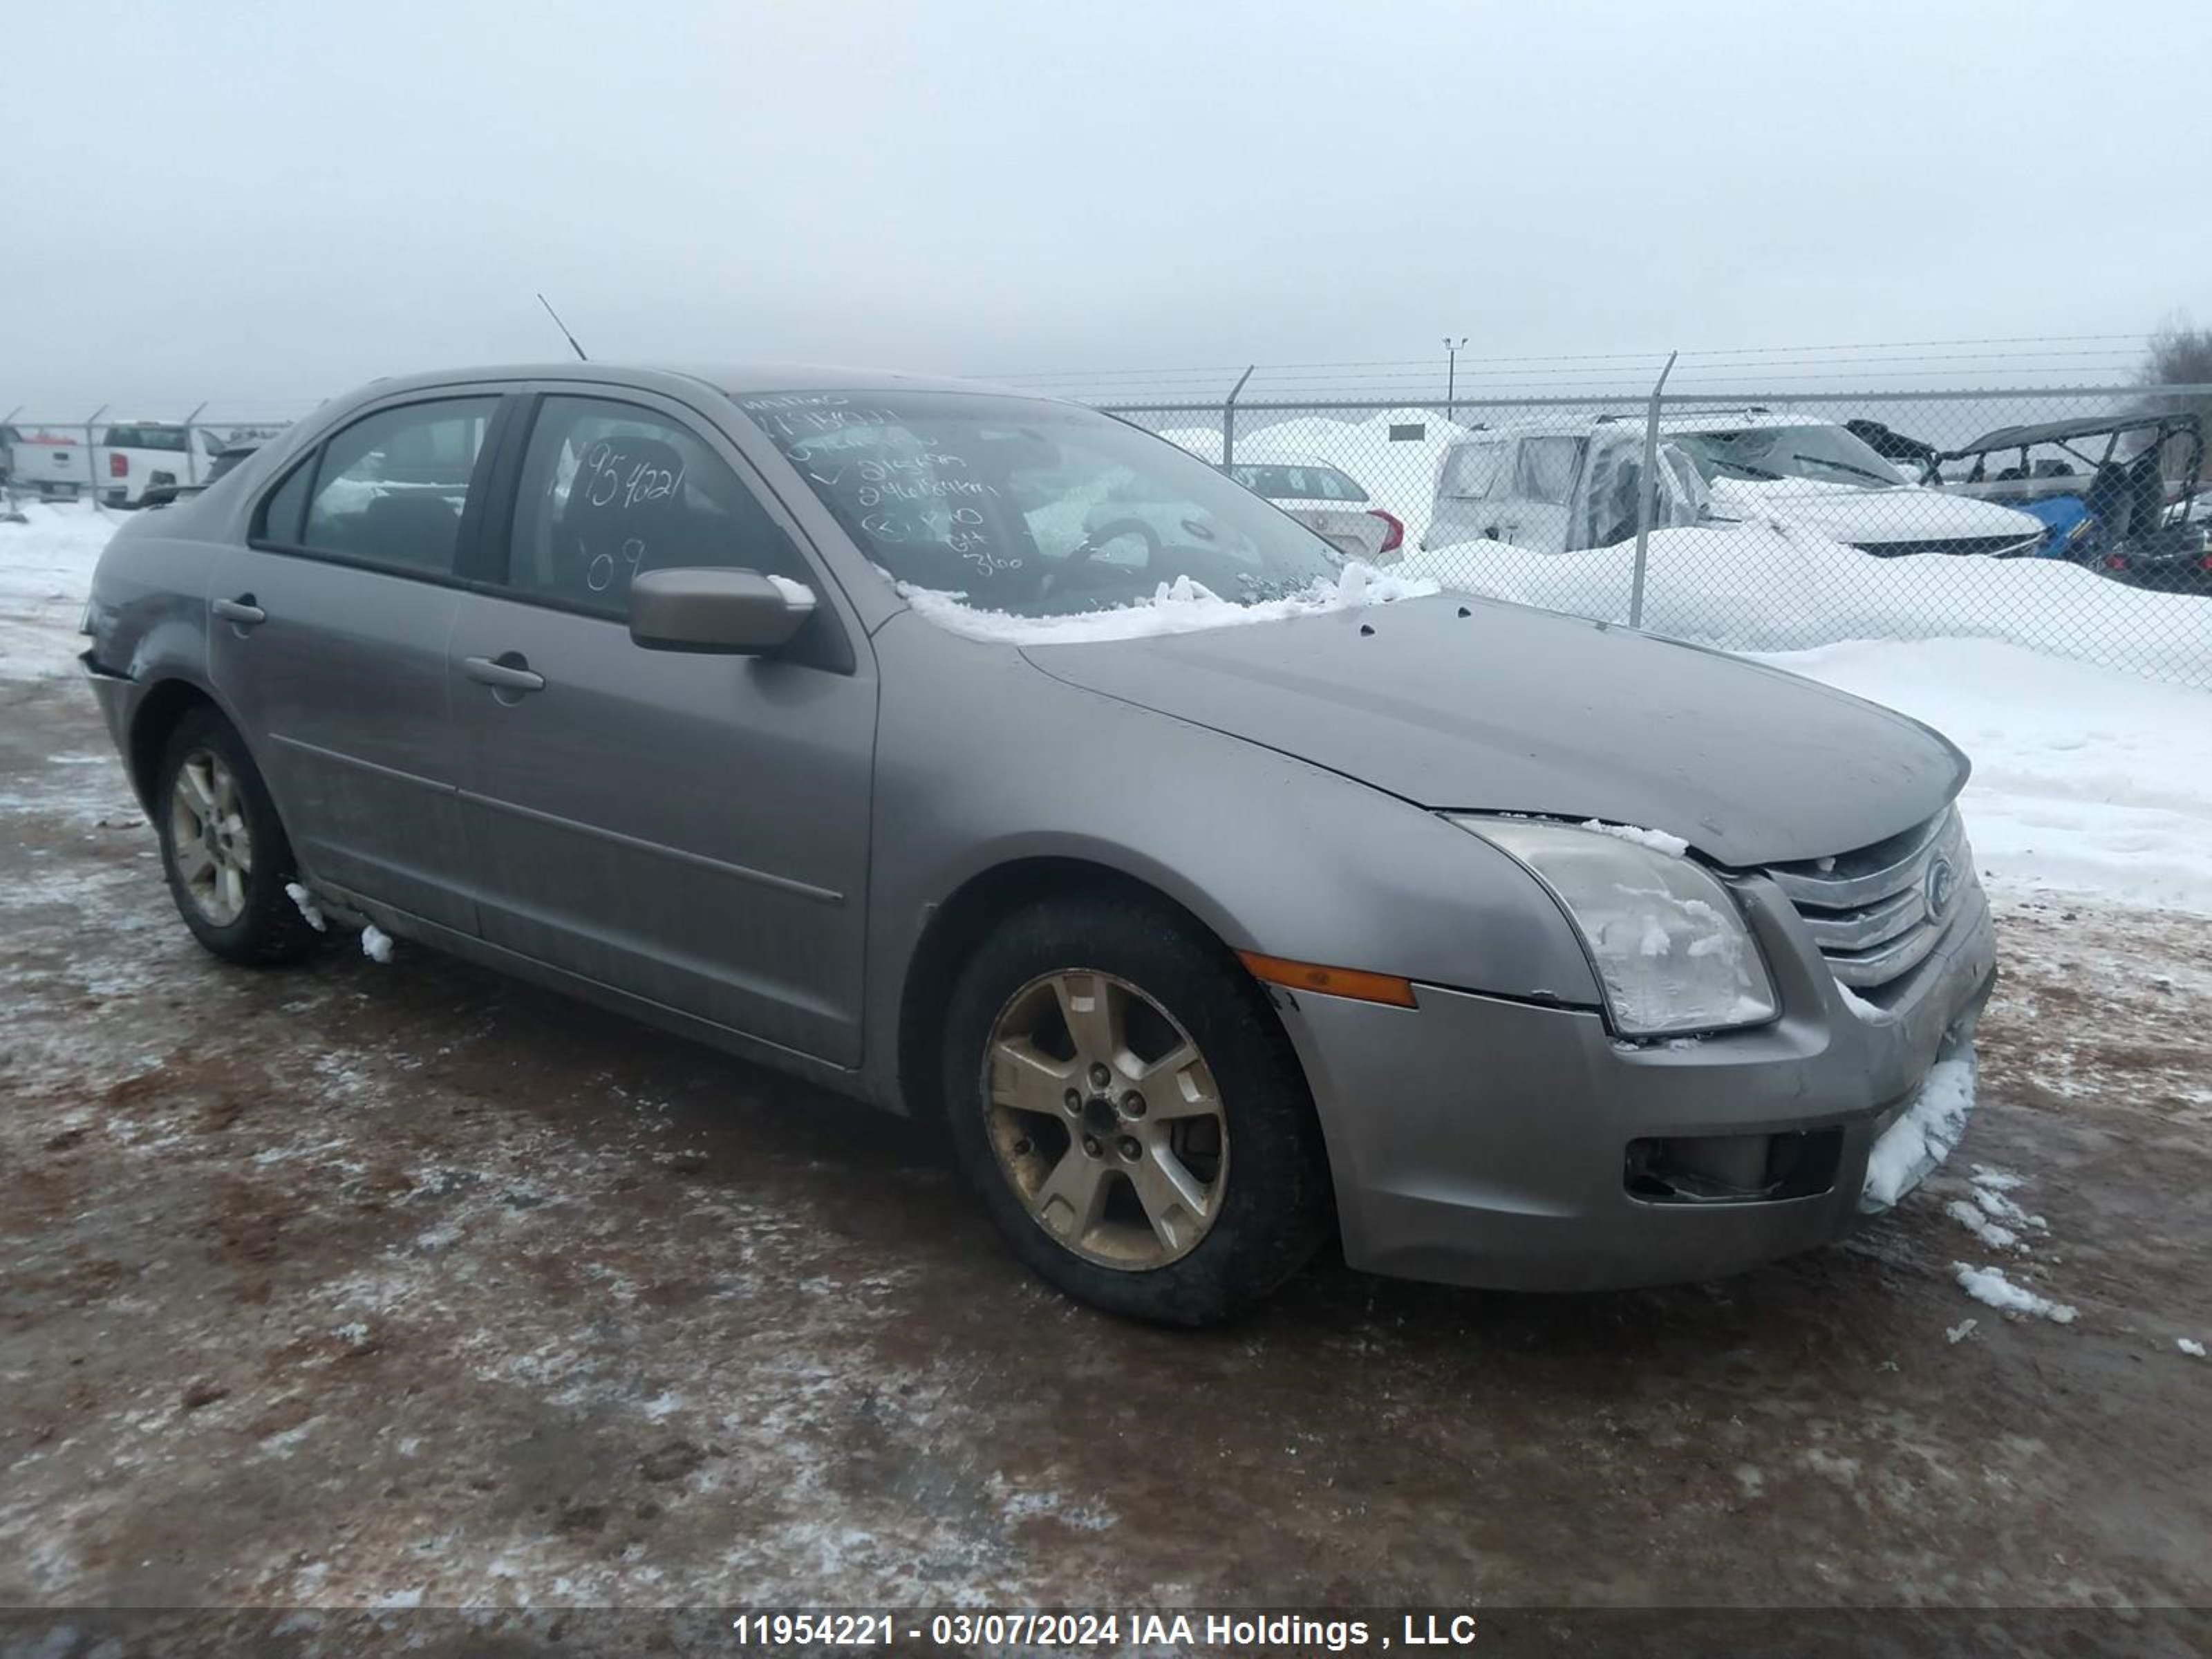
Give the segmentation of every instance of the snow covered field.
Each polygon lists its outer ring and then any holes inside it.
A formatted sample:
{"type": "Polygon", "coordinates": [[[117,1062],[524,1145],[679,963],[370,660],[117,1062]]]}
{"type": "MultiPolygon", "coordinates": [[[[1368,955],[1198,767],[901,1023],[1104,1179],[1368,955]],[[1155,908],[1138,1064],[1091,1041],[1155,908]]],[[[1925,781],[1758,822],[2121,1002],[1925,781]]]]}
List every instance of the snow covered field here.
{"type": "MultiPolygon", "coordinates": [[[[2212,694],[2087,664],[2061,653],[2033,619],[2077,615],[2075,586],[2116,607],[2151,601],[2168,608],[2212,604],[2136,592],[2069,567],[2021,562],[2001,567],[2023,595],[2013,607],[2019,638],[1988,638],[1956,605],[1932,604],[1923,611],[1874,605],[1864,584],[1841,599],[1851,568],[1820,554],[1827,608],[1816,611],[1833,643],[1791,651],[1821,630],[1785,617],[1771,621],[1747,599],[1732,613],[1717,599],[1689,635],[1701,637],[1740,613],[1747,647],[1765,648],[1762,659],[1902,710],[1943,731],[1972,756],[1976,769],[1965,803],[1979,864],[1996,887],[2082,893],[2123,903],[2212,915],[2212,694]]],[[[27,506],[27,525],[0,523],[0,678],[27,678],[73,672],[78,623],[94,562],[119,518],[86,508],[27,506]]],[[[1536,564],[1544,582],[1499,579],[1467,585],[1571,608],[1589,593],[1565,590],[1573,566],[1614,556],[1530,556],[1504,550],[1536,564]]],[[[1656,556],[1668,559],[1720,532],[1680,531],[1654,538],[1656,556]]],[[[1899,566],[1956,564],[1940,558],[1875,562],[1839,549],[1852,565],[1881,579],[1899,566]]],[[[1423,567],[1393,569],[1372,596],[1395,597],[1423,567]]],[[[1085,637],[1120,632],[1107,619],[1082,617],[1065,625],[1085,637]]],[[[1212,618],[1202,599],[1190,606],[1194,626],[1212,618]]],[[[1658,612],[1656,624],[1699,621],[1658,612]]],[[[1911,591],[1942,594],[1941,587],[1915,583],[1911,591]]]]}

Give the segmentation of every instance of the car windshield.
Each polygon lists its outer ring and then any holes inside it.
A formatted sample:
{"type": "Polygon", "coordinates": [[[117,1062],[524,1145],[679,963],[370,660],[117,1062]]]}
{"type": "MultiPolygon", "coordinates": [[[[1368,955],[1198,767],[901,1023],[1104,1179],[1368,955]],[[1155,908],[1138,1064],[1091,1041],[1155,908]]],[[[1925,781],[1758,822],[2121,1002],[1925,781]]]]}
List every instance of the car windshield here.
{"type": "Polygon", "coordinates": [[[1864,441],[1839,426],[1819,423],[1668,432],[1668,436],[1688,455],[1708,482],[1723,478],[1763,482],[1794,477],[1841,483],[1895,488],[1905,482],[1899,471],[1864,441]]]}
{"type": "Polygon", "coordinates": [[[1230,476],[1243,487],[1270,499],[1328,500],[1364,503],[1369,500],[1368,493],[1344,472],[1324,465],[1296,462],[1263,461],[1236,464],[1228,469],[1230,476]]]}
{"type": "Polygon", "coordinates": [[[1132,605],[1182,579],[1240,605],[1291,596],[1340,573],[1342,560],[1328,543],[1186,452],[1140,430],[1079,406],[993,394],[952,392],[827,392],[802,390],[738,396],[738,406],[775,443],[858,546],[896,580],[963,596],[971,606],[1028,617],[1066,616],[1132,605]]]}

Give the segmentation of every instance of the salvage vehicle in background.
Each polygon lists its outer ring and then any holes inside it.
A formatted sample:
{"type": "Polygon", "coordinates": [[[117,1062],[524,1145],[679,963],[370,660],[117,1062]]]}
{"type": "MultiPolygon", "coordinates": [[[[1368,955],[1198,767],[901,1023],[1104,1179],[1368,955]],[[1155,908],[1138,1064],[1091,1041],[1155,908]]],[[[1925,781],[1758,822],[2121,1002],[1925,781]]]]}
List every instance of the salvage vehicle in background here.
{"type": "Polygon", "coordinates": [[[90,473],[81,438],[46,429],[0,427],[0,453],[5,453],[0,467],[11,490],[35,494],[48,500],[74,500],[88,491],[90,473]]]}
{"type": "Polygon", "coordinates": [[[1935,554],[2014,557],[2033,554],[2043,545],[2045,526],[2040,520],[2006,505],[1964,498],[1909,482],[1899,466],[1843,424],[1809,416],[1748,409],[1662,416],[1660,431],[1685,453],[1712,488],[1715,517],[1765,520],[1814,531],[1878,557],[1935,554]]]}
{"type": "Polygon", "coordinates": [[[2212,592],[2212,548],[2194,511],[2205,453],[2201,421],[2193,411],[2168,411],[2087,417],[1997,428],[1960,448],[1931,455],[1925,464],[1925,480],[1944,489],[2033,514],[2047,526],[2045,554],[2089,566],[2124,582],[2170,591],[2212,592]]]}
{"type": "Polygon", "coordinates": [[[208,428],[161,422],[113,422],[105,428],[92,459],[92,472],[102,504],[118,507],[138,507],[149,489],[203,482],[223,446],[217,435],[208,428]]]}
{"type": "Polygon", "coordinates": [[[1403,550],[1405,526],[1399,516],[1373,504],[1369,491],[1340,468],[1315,457],[1261,451],[1243,453],[1224,469],[1237,483],[1264,498],[1321,536],[1344,556],[1380,564],[1397,559],[1403,550]]]}
{"type": "MultiPolygon", "coordinates": [[[[1479,538],[1503,542],[1540,552],[1564,552],[1610,545],[1637,534],[1644,433],[1641,424],[1600,416],[1568,422],[1545,421],[1477,429],[1474,435],[1449,446],[1440,460],[1429,526],[1419,545],[1425,551],[1479,538]]],[[[1707,517],[1711,493],[1680,448],[1668,442],[1659,446],[1654,527],[1694,525],[1707,517]]]]}
{"type": "Polygon", "coordinates": [[[334,401],[201,493],[124,526],[105,546],[86,613],[88,677],[145,811],[183,923],[215,955],[250,964],[298,958],[332,921],[374,927],[547,984],[888,1108],[935,1119],[1009,1248],[1063,1291],[1119,1313],[1182,1323],[1219,1318],[1267,1293],[1334,1237],[1355,1268],[1497,1287],[1581,1289],[1714,1277],[1830,1241],[1892,1204],[1950,1152],[1972,1106],[1972,1036],[1995,975],[1992,926],[1956,804],[1969,764],[1941,735],[1901,715],[1779,671],[1630,630],[1456,594],[1361,566],[1173,444],[1081,406],[947,381],[846,370],[650,370],[567,363],[383,380],[334,401]],[[1109,559],[1088,523],[1116,494],[1152,510],[1109,559]]]}
{"type": "Polygon", "coordinates": [[[180,499],[198,493],[240,464],[260,447],[258,441],[225,444],[216,453],[203,480],[195,483],[163,483],[149,485],[142,495],[138,504],[143,510],[169,505],[180,499]]]}

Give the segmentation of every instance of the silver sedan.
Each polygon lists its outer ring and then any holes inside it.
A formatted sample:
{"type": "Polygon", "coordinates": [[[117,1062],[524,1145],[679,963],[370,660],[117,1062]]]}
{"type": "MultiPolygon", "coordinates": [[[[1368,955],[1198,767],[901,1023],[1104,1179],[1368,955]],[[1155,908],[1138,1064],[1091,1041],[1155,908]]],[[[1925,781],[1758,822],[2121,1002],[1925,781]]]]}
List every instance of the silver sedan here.
{"type": "Polygon", "coordinates": [[[1967,763],[1934,732],[1786,674],[1629,631],[1460,596],[1347,563],[1326,541],[1171,445],[1080,407],[943,380],[798,368],[654,371],[564,364],[386,380],[331,403],[198,495],[118,532],[94,580],[84,664],[154,827],[183,922],[216,955],[240,963],[294,961],[342,927],[487,963],[892,1109],[935,1118],[1013,1252],[1065,1291],[1120,1313],[1194,1323],[1261,1297],[1334,1237],[1355,1267],[1480,1285],[1575,1289],[1717,1274],[1828,1240],[1893,1201],[1955,1143],[1972,1099],[1972,1030],[1993,975],[1990,925],[1954,805],[1967,763]]]}

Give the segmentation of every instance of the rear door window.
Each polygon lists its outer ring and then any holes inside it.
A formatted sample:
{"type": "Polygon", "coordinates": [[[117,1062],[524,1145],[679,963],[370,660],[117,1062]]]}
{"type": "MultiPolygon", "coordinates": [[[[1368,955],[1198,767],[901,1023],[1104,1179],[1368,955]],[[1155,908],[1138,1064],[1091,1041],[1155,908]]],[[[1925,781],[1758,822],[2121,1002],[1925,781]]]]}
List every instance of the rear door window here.
{"type": "MultiPolygon", "coordinates": [[[[404,568],[447,574],[453,570],[460,527],[477,459],[499,399],[487,396],[428,401],[379,411],[346,427],[325,441],[316,468],[299,544],[310,550],[404,568]]],[[[273,516],[279,500],[271,498],[269,534],[278,537],[273,516]]]]}
{"type": "Polygon", "coordinates": [[[748,569],[814,585],[817,580],[796,547],[726,461],[689,428],[649,408],[605,399],[556,396],[545,398],[535,421],[521,470],[506,581],[515,592],[614,617],[627,617],[629,583],[641,570],[702,567],[748,569]]]}
{"type": "Polygon", "coordinates": [[[1522,439],[1517,454],[1513,495],[1516,498],[1553,504],[1565,503],[1572,490],[1586,441],[1575,437],[1556,436],[1522,439]]]}

